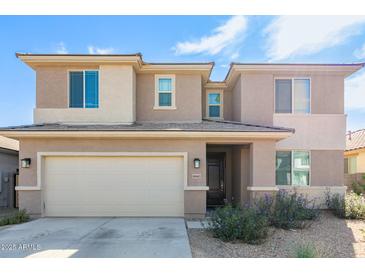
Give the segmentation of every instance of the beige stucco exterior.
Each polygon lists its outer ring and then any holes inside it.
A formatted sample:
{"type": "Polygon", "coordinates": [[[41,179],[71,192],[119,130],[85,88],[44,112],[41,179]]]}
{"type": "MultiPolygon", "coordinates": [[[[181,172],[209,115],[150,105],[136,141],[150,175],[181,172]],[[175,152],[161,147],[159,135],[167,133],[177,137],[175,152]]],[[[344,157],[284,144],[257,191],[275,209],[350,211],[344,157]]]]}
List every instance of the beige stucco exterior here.
{"type": "Polygon", "coordinates": [[[106,124],[130,124],[136,122],[201,122],[207,112],[207,91],[223,92],[223,120],[255,125],[293,128],[296,132],[286,139],[279,133],[244,133],[240,136],[229,132],[128,132],[124,134],[116,132],[59,132],[55,133],[29,132],[13,137],[20,138],[20,158],[32,158],[31,168],[21,168],[18,189],[20,207],[28,210],[32,214],[42,214],[42,167],[40,153],[125,153],[129,152],[152,153],[187,153],[186,185],[184,189],[184,212],[186,216],[201,216],[205,214],[207,185],[206,164],[207,152],[225,152],[226,158],[225,176],[227,201],[242,205],[254,197],[284,188],[290,191],[296,190],[312,197],[322,196],[329,190],[343,194],[343,156],[346,119],[344,112],[344,79],[362,66],[319,65],[253,64],[233,64],[224,82],[209,82],[212,63],[198,64],[173,64],[145,63],[139,54],[128,56],[37,56],[21,55],[21,59],[34,69],[37,75],[36,106],[34,110],[34,123],[106,124]],[[289,114],[275,114],[275,78],[305,77],[310,79],[310,113],[305,115],[289,114]],[[275,186],[276,150],[310,150],[310,186],[297,188],[275,186]],[[99,69],[99,109],[68,109],[68,71],[72,69],[99,69]],[[173,75],[175,84],[174,95],[176,105],[169,109],[156,109],[156,75],[173,75]],[[200,158],[201,166],[197,169],[193,167],[193,158],[200,158]]]}
{"type": "Polygon", "coordinates": [[[39,154],[65,153],[75,155],[87,153],[126,153],[131,152],[154,153],[187,153],[187,186],[184,191],[185,207],[185,215],[190,216],[201,216],[206,212],[206,152],[226,152],[227,158],[226,178],[227,182],[227,193],[230,202],[244,204],[248,198],[248,186],[263,184],[274,187],[275,163],[272,158],[264,155],[268,148],[274,152],[275,141],[266,141],[242,140],[242,144],[217,145],[211,144],[204,140],[178,140],[164,139],[160,140],[154,139],[141,140],[123,139],[89,139],[79,138],[75,139],[65,138],[25,138],[20,140],[21,147],[20,158],[31,158],[32,163],[30,168],[20,170],[20,174],[18,192],[21,193],[20,207],[28,210],[30,214],[38,215],[42,213],[41,201],[42,185],[42,169],[39,165],[39,154]],[[200,158],[201,164],[199,170],[193,167],[193,158],[200,158]]]}
{"type": "Polygon", "coordinates": [[[41,77],[37,79],[37,106],[34,110],[34,123],[52,123],[56,122],[67,123],[134,123],[136,115],[136,108],[135,99],[136,95],[135,72],[132,66],[102,65],[98,66],[99,74],[99,108],[86,109],[82,108],[68,108],[68,97],[67,76],[68,71],[77,69],[73,67],[53,68],[45,74],[42,67],[41,72],[41,77]],[[60,86],[59,82],[64,82],[60,86]]]}
{"type": "Polygon", "coordinates": [[[148,121],[173,122],[175,121],[190,122],[202,121],[202,80],[200,74],[172,74],[175,76],[176,94],[176,109],[154,109],[155,103],[155,74],[151,73],[144,73],[142,74],[138,74],[136,78],[136,89],[137,121],[148,121]]]}
{"type": "Polygon", "coordinates": [[[351,150],[347,151],[344,152],[344,157],[347,158],[354,157],[356,162],[356,169],[355,167],[352,171],[353,174],[360,173],[365,173],[365,150],[364,148],[360,148],[360,149],[351,150]]]}
{"type": "Polygon", "coordinates": [[[343,174],[344,168],[343,154],[343,150],[311,150],[311,186],[344,186],[344,178],[343,174]]]}
{"type": "MultiPolygon", "coordinates": [[[[37,161],[37,152],[121,152],[188,152],[187,183],[189,187],[197,187],[206,185],[205,141],[184,141],[162,140],[158,141],[154,140],[129,140],[91,139],[87,140],[63,139],[25,139],[21,141],[20,158],[32,158],[32,164],[30,168],[26,169],[21,169],[19,180],[19,186],[24,187],[37,187],[37,168],[39,164],[37,161]],[[198,170],[192,167],[194,158],[201,158],[201,166],[198,170]],[[193,177],[192,174],[200,174],[199,178],[193,177]]],[[[34,197],[41,197],[41,190],[20,190],[21,196],[19,208],[26,208],[32,214],[41,214],[40,199],[34,197]]],[[[205,207],[201,207],[205,202],[205,195],[203,198],[201,192],[206,192],[192,188],[194,190],[185,190],[185,199],[192,202],[185,203],[186,207],[186,213],[191,214],[201,214],[205,213],[205,207]],[[194,197],[199,197],[204,200],[194,201],[194,197]],[[193,193],[196,191],[200,194],[193,193]]]]}
{"type": "Polygon", "coordinates": [[[274,125],[291,128],[295,129],[295,134],[284,140],[278,142],[277,149],[294,149],[292,148],[311,150],[345,150],[345,139],[341,137],[344,136],[346,129],[346,115],[342,114],[308,114],[310,115],[302,114],[274,114],[274,125]]]}

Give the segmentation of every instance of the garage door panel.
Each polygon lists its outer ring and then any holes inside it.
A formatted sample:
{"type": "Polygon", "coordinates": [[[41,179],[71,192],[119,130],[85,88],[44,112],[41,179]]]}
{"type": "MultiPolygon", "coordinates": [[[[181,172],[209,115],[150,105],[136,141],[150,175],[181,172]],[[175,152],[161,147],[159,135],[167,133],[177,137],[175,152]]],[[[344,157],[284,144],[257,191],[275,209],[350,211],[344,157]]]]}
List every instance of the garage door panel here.
{"type": "MultiPolygon", "coordinates": [[[[143,211],[143,216],[156,216],[156,212],[159,212],[158,216],[163,216],[167,217],[172,216],[176,216],[174,211],[170,209],[165,205],[154,205],[150,207],[146,210],[144,206],[137,205],[133,208],[130,207],[126,208],[122,208],[118,205],[100,205],[92,207],[87,205],[79,206],[79,211],[83,212],[84,216],[116,216],[115,213],[118,212],[119,216],[139,216],[140,212],[143,211]]],[[[57,216],[61,210],[65,216],[76,217],[80,216],[74,209],[76,205],[71,205],[58,207],[54,205],[48,208],[49,216],[57,216]]],[[[177,206],[183,207],[183,204],[177,204],[177,206]]]]}
{"type": "Polygon", "coordinates": [[[45,215],[50,216],[184,216],[184,170],[183,157],[147,157],[141,156],[99,157],[81,157],[50,156],[45,158],[44,171],[44,198],[46,206],[45,215]]]}
{"type": "MultiPolygon", "coordinates": [[[[157,191],[146,194],[145,192],[141,192],[138,196],[138,200],[131,194],[126,192],[120,193],[116,193],[116,190],[108,194],[108,199],[111,200],[104,203],[113,204],[128,205],[137,204],[152,205],[157,203],[161,203],[161,194],[157,191]]],[[[92,204],[99,203],[100,195],[93,192],[87,194],[85,193],[81,194],[75,191],[74,191],[65,196],[58,195],[51,192],[47,196],[46,205],[53,204],[66,204],[70,203],[79,204],[84,204],[88,203],[92,204]]],[[[163,202],[174,206],[174,204],[179,202],[183,202],[184,199],[182,195],[176,194],[176,191],[171,191],[166,193],[165,197],[163,202]]]]}

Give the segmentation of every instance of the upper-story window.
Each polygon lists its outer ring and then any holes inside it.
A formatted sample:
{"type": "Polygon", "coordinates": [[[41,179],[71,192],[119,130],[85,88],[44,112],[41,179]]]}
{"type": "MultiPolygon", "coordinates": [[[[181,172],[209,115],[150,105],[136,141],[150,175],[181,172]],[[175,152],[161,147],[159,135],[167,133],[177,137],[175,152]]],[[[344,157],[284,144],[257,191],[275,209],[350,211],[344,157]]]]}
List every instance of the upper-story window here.
{"type": "Polygon", "coordinates": [[[209,118],[218,119],[222,119],[223,117],[223,95],[221,91],[209,91],[211,92],[207,92],[207,117],[209,118]]]}
{"type": "Polygon", "coordinates": [[[157,109],[174,109],[176,108],[175,103],[175,76],[173,75],[155,75],[155,104],[154,108],[157,109]]]}
{"type": "Polygon", "coordinates": [[[275,79],[275,113],[310,113],[310,79],[304,78],[290,78],[286,79],[275,79]]]}
{"type": "Polygon", "coordinates": [[[94,70],[81,70],[77,71],[69,71],[69,108],[99,108],[99,75],[98,71],[94,70]]]}

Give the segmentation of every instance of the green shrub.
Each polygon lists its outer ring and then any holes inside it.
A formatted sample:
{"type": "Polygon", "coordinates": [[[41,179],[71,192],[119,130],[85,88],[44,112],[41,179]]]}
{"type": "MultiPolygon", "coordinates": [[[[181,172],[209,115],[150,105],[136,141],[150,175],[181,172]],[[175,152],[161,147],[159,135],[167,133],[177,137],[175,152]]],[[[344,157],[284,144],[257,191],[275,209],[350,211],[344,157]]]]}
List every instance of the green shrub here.
{"type": "Polygon", "coordinates": [[[363,185],[358,182],[354,181],[352,184],[352,191],[357,194],[360,195],[360,194],[364,194],[365,192],[365,185],[363,185]]]}
{"type": "Polygon", "coordinates": [[[313,220],[318,217],[319,213],[319,208],[316,206],[314,201],[311,201],[302,195],[295,192],[291,193],[281,190],[273,196],[266,195],[262,198],[254,202],[254,206],[259,213],[267,217],[271,225],[272,225],[278,228],[288,229],[297,228],[302,228],[306,225],[308,220],[313,220]]]}
{"type": "Polygon", "coordinates": [[[268,227],[268,223],[266,217],[257,213],[255,209],[249,208],[245,208],[241,209],[237,207],[225,206],[225,207],[216,209],[213,213],[209,222],[209,227],[213,233],[215,237],[225,241],[241,240],[246,243],[253,244],[257,244],[267,237],[268,227]]]}
{"type": "Polygon", "coordinates": [[[332,195],[329,193],[327,193],[326,198],[327,207],[337,216],[341,218],[350,219],[365,219],[365,198],[361,193],[360,195],[353,192],[347,194],[343,195],[337,194],[332,195]]]}
{"type": "Polygon", "coordinates": [[[295,257],[298,258],[316,258],[320,257],[319,254],[319,253],[316,249],[312,244],[299,244],[295,249],[295,257]]]}
{"type": "Polygon", "coordinates": [[[16,213],[5,217],[0,218],[0,226],[15,224],[26,222],[29,220],[29,216],[26,212],[25,210],[21,210],[16,213]]]}

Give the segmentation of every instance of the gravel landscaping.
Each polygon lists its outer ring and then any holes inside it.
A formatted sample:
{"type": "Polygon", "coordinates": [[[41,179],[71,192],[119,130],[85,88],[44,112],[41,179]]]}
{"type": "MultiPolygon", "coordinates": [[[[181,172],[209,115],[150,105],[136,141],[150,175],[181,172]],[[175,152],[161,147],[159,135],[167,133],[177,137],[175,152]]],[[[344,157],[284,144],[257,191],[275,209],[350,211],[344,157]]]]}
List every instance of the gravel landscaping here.
{"type": "Polygon", "coordinates": [[[365,257],[365,220],[349,220],[339,219],[329,212],[323,211],[317,220],[313,221],[309,227],[303,229],[293,230],[287,230],[270,228],[269,236],[262,245],[251,245],[238,242],[232,243],[224,242],[211,236],[213,235],[207,230],[201,229],[189,229],[188,231],[193,257],[220,257],[220,258],[233,257],[295,257],[295,251],[298,246],[310,244],[315,248],[320,257],[365,257]]]}

